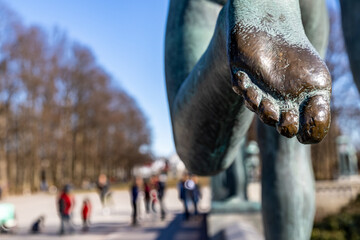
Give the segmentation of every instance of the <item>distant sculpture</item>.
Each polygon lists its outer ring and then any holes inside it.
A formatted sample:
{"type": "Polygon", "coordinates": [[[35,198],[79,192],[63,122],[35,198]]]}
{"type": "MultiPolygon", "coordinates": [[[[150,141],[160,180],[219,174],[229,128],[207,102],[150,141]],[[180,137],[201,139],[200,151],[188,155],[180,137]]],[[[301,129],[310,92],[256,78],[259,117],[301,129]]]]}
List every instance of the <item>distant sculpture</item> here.
{"type": "Polygon", "coordinates": [[[240,150],[239,148],[239,153],[229,168],[224,171],[219,173],[211,178],[212,196],[212,200],[211,209],[212,213],[228,213],[251,212],[255,212],[261,209],[260,203],[248,201],[247,189],[248,183],[248,172],[246,168],[246,149],[245,142],[242,142],[240,150]]]}
{"type": "Polygon", "coordinates": [[[259,180],[259,172],[260,162],[259,155],[260,151],[258,145],[256,141],[249,141],[248,145],[246,147],[245,151],[246,155],[245,160],[245,165],[247,176],[247,182],[255,182],[259,180]]]}
{"type": "Polygon", "coordinates": [[[326,6],[324,0],[216,0],[171,0],[167,25],[165,53],[165,64],[168,98],[177,152],[189,170],[199,175],[213,175],[227,169],[239,159],[241,145],[255,113],[267,125],[259,124],[259,143],[262,159],[262,211],[266,239],[286,240],[293,239],[301,240],[310,238],[315,208],[314,201],[314,181],[310,157],[310,146],[300,143],[317,143],[325,137],[330,124],[330,107],[331,81],[329,73],[320,56],[324,56],[328,33],[328,20],[326,6]]]}
{"type": "Polygon", "coordinates": [[[358,160],[356,154],[356,150],[347,136],[338,136],[336,140],[338,152],[339,170],[339,177],[345,176],[356,175],[358,174],[358,160]]]}

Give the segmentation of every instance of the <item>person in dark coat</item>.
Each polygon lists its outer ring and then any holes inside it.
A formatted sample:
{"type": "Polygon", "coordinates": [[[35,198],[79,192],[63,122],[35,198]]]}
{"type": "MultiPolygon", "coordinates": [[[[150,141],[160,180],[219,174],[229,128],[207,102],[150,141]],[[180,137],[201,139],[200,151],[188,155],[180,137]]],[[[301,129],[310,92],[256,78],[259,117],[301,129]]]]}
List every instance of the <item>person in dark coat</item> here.
{"type": "Polygon", "coordinates": [[[161,220],[164,220],[166,215],[164,203],[164,198],[166,187],[166,183],[167,177],[165,174],[161,174],[158,179],[157,184],[157,193],[159,201],[161,214],[161,220]]]}
{"type": "Polygon", "coordinates": [[[142,181],[142,179],[140,178],[135,178],[131,187],[131,192],[130,190],[131,196],[131,201],[133,210],[132,215],[132,225],[134,225],[134,226],[138,224],[137,220],[137,216],[138,212],[137,205],[138,196],[139,194],[142,181]]]}
{"type": "Polygon", "coordinates": [[[193,189],[189,190],[190,194],[190,198],[193,203],[194,207],[194,214],[197,215],[198,215],[198,203],[202,196],[201,193],[200,186],[198,182],[198,177],[196,175],[192,175],[190,178],[190,180],[194,183],[192,188],[193,189]]]}
{"type": "Polygon", "coordinates": [[[189,177],[187,173],[184,173],[182,177],[178,183],[177,187],[178,187],[179,198],[182,202],[184,206],[184,218],[187,220],[189,217],[188,202],[187,195],[187,191],[185,187],[185,183],[188,179],[189,177]]]}
{"type": "Polygon", "coordinates": [[[69,230],[70,233],[74,230],[71,221],[71,215],[74,205],[74,199],[72,195],[70,195],[70,185],[65,185],[61,194],[58,200],[58,208],[61,221],[60,234],[65,234],[66,227],[66,225],[69,230]]]}
{"type": "Polygon", "coordinates": [[[99,191],[100,199],[103,207],[105,207],[105,199],[108,192],[109,192],[110,186],[107,176],[104,174],[100,174],[97,183],[97,187],[99,191]]]}
{"type": "Polygon", "coordinates": [[[149,213],[150,211],[150,202],[151,198],[150,193],[150,187],[148,181],[144,181],[143,192],[144,190],[144,197],[145,205],[146,213],[149,213]]]}

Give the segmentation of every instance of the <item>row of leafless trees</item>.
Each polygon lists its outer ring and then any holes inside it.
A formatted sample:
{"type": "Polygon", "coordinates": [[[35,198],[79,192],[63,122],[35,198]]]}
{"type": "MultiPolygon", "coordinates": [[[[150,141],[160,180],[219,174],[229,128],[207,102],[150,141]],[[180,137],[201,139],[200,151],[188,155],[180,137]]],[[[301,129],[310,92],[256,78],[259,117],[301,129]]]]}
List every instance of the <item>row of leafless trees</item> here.
{"type": "Polygon", "coordinates": [[[71,41],[61,32],[55,31],[50,34],[35,26],[26,26],[5,8],[1,6],[0,13],[0,180],[13,192],[20,192],[26,189],[37,190],[40,184],[41,176],[50,184],[60,185],[68,181],[78,185],[85,180],[93,180],[102,172],[115,177],[122,173],[128,173],[135,164],[150,160],[150,132],[146,119],[132,98],[123,91],[120,87],[116,87],[110,76],[98,64],[91,51],[82,45],[71,41]]]}
{"type": "MultiPolygon", "coordinates": [[[[359,130],[360,120],[360,110],[358,100],[356,97],[357,93],[351,93],[352,84],[355,91],[357,91],[355,86],[352,81],[351,76],[352,76],[342,30],[340,10],[336,4],[329,8],[330,26],[330,33],[329,42],[326,59],[326,62],[331,74],[333,82],[332,109],[332,124],[329,132],[325,139],[320,144],[312,146],[312,157],[315,175],[317,179],[332,179],[338,176],[338,155],[336,141],[336,137],[340,135],[349,135],[359,130]]],[[[359,143],[352,138],[352,144],[355,145],[359,143]]]]}

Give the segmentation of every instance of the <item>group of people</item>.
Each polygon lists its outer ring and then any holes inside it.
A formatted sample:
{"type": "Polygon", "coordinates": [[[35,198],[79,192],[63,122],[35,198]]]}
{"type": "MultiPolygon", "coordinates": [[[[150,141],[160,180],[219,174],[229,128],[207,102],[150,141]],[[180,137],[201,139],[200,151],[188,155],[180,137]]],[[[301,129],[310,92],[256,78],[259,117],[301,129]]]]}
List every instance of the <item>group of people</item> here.
{"type": "Polygon", "coordinates": [[[158,203],[160,207],[161,220],[165,220],[165,208],[163,199],[165,194],[166,184],[166,174],[161,174],[159,175],[154,175],[149,179],[144,179],[140,177],[135,177],[130,191],[131,195],[131,200],[133,212],[132,213],[132,225],[138,225],[139,205],[139,199],[140,194],[144,194],[143,195],[145,210],[148,215],[152,211],[153,213],[157,213],[156,206],[158,203]]]}
{"type": "MultiPolygon", "coordinates": [[[[60,234],[70,233],[74,231],[74,228],[71,219],[73,212],[75,201],[74,197],[71,193],[71,186],[68,184],[66,184],[58,197],[57,202],[58,211],[61,223],[60,228],[60,234]]],[[[105,174],[100,174],[96,185],[98,190],[100,199],[103,207],[105,206],[107,197],[110,193],[109,188],[109,182],[105,174]]],[[[92,207],[90,199],[88,197],[84,197],[81,209],[81,214],[83,225],[82,230],[87,232],[89,228],[90,218],[92,207]]],[[[36,233],[41,232],[42,226],[43,228],[45,216],[40,216],[33,224],[31,228],[31,232],[36,233]]]]}
{"type": "MultiPolygon", "coordinates": [[[[167,174],[162,174],[160,175],[154,175],[147,179],[143,179],[138,177],[134,178],[134,181],[131,187],[131,198],[133,211],[132,216],[132,224],[136,226],[138,222],[139,204],[139,195],[143,193],[144,202],[146,213],[157,212],[157,205],[160,205],[160,212],[162,221],[165,217],[165,208],[163,202],[163,198],[165,193],[167,174]]],[[[71,185],[66,184],[58,196],[57,201],[57,206],[61,224],[59,233],[61,235],[74,232],[74,227],[72,221],[72,217],[75,204],[75,199],[71,191],[71,185]]],[[[102,174],[99,177],[96,185],[99,193],[99,197],[104,210],[106,207],[108,199],[111,194],[110,189],[110,185],[106,175],[102,174]]],[[[87,231],[89,228],[89,224],[92,207],[89,198],[85,197],[81,209],[81,215],[83,223],[83,231],[87,231]]],[[[31,226],[30,231],[35,234],[41,232],[44,226],[45,216],[40,216],[35,220],[31,226]]]]}
{"type": "Polygon", "coordinates": [[[195,216],[198,215],[198,205],[200,198],[201,200],[202,194],[201,196],[200,186],[198,182],[198,177],[195,175],[187,173],[184,173],[178,184],[179,199],[181,200],[184,206],[184,217],[187,221],[189,219],[190,215],[189,209],[189,205],[192,204],[193,205],[194,213],[195,216]]]}
{"type": "MultiPolygon", "coordinates": [[[[61,235],[66,233],[67,232],[73,232],[74,230],[71,220],[71,218],[75,202],[74,198],[72,194],[70,194],[70,189],[71,189],[70,185],[65,185],[65,186],[58,199],[58,209],[61,222],[60,231],[61,235]]],[[[91,212],[91,203],[89,198],[84,198],[81,210],[81,214],[83,223],[83,231],[87,231],[89,227],[90,216],[91,212]]]]}
{"type": "MultiPolygon", "coordinates": [[[[132,217],[132,225],[138,225],[138,219],[140,203],[142,202],[139,196],[143,194],[145,209],[147,214],[151,212],[157,213],[156,206],[158,204],[160,208],[161,219],[164,220],[165,214],[164,198],[166,186],[166,174],[162,174],[158,175],[154,175],[149,179],[144,179],[140,177],[135,177],[132,185],[130,190],[131,196],[132,210],[133,208],[132,217]]],[[[192,205],[193,207],[193,213],[195,216],[199,214],[198,204],[202,196],[198,179],[196,175],[185,172],[177,185],[180,200],[184,206],[184,219],[187,220],[190,218],[190,211],[192,205]]]]}
{"type": "MultiPolygon", "coordinates": [[[[73,232],[74,230],[73,226],[71,222],[71,217],[75,203],[74,198],[70,193],[70,189],[71,189],[70,185],[65,185],[58,199],[58,208],[60,219],[61,219],[60,234],[64,234],[67,232],[73,232]]],[[[100,174],[98,180],[96,184],[98,190],[101,203],[105,208],[107,199],[111,193],[110,191],[110,185],[107,176],[104,174],[100,174]]],[[[81,210],[81,214],[83,225],[83,231],[88,231],[92,206],[89,198],[85,196],[82,206],[81,210]]]]}
{"type": "MultiPolygon", "coordinates": [[[[59,234],[63,235],[67,233],[71,233],[75,230],[72,223],[71,218],[73,214],[73,210],[75,205],[75,199],[71,192],[71,186],[67,183],[63,188],[57,199],[57,206],[58,212],[60,219],[61,224],[59,234]]],[[[91,203],[89,198],[85,197],[82,204],[81,213],[83,224],[83,231],[87,231],[89,229],[89,225],[91,210],[91,203]]],[[[30,232],[34,234],[42,232],[44,227],[45,217],[46,216],[42,215],[36,219],[31,226],[30,232]]]]}
{"type": "MultiPolygon", "coordinates": [[[[167,175],[165,174],[161,174],[159,175],[154,175],[149,178],[144,179],[139,177],[135,177],[131,186],[130,192],[132,207],[132,224],[137,226],[138,222],[140,204],[143,204],[146,212],[146,214],[157,213],[159,208],[161,220],[164,220],[166,213],[164,203],[164,199],[166,187],[167,175]]],[[[189,219],[190,215],[189,208],[192,203],[194,210],[194,215],[198,215],[198,203],[201,197],[200,187],[198,183],[198,179],[196,175],[185,173],[178,184],[179,198],[183,202],[185,219],[189,219]]],[[[66,233],[71,233],[75,231],[71,220],[75,203],[74,197],[71,193],[71,186],[67,184],[62,190],[57,199],[58,210],[61,222],[59,233],[62,235],[66,233]]],[[[87,231],[89,228],[89,222],[92,209],[90,199],[85,197],[82,204],[81,213],[83,224],[83,231],[87,231]]],[[[106,197],[109,193],[109,184],[105,175],[100,175],[97,185],[101,202],[105,207],[106,197]]],[[[45,217],[41,216],[32,224],[31,231],[35,233],[41,232],[44,225],[45,217]]]]}

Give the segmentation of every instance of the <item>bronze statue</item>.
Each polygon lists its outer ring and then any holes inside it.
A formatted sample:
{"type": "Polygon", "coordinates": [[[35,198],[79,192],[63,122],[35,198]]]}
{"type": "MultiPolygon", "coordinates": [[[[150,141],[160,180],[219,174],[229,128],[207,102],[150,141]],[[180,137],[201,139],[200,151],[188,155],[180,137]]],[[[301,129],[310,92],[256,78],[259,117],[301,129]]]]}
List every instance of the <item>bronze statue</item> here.
{"type": "Polygon", "coordinates": [[[309,239],[312,227],[314,214],[314,181],[310,157],[310,146],[301,143],[318,143],[326,136],[330,123],[330,108],[331,78],[323,59],[326,47],[328,34],[328,19],[324,0],[171,0],[167,25],[165,53],[167,91],[176,148],[179,155],[189,170],[199,175],[214,175],[228,168],[241,154],[239,150],[255,113],[267,125],[259,124],[262,165],[262,211],[266,239],[286,240],[293,239],[309,239]]]}

